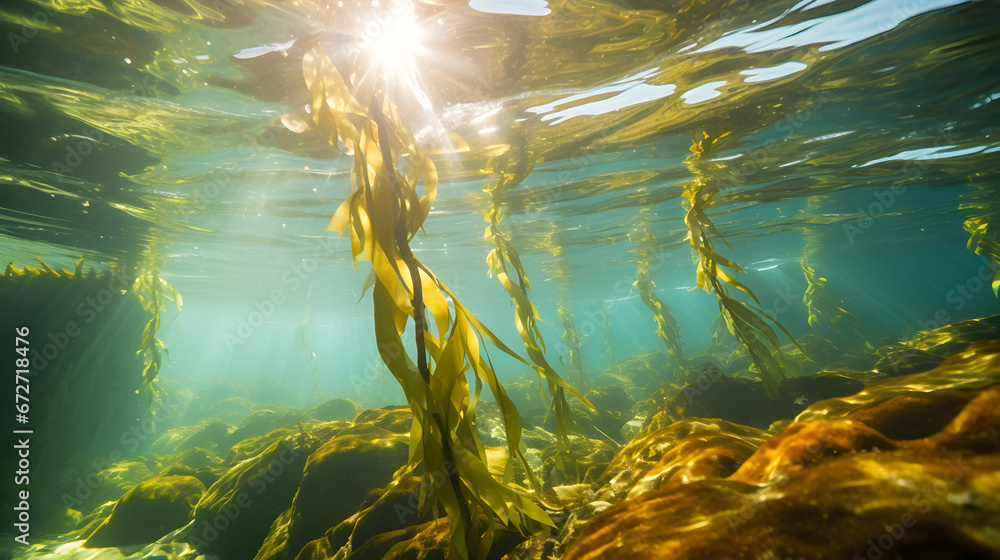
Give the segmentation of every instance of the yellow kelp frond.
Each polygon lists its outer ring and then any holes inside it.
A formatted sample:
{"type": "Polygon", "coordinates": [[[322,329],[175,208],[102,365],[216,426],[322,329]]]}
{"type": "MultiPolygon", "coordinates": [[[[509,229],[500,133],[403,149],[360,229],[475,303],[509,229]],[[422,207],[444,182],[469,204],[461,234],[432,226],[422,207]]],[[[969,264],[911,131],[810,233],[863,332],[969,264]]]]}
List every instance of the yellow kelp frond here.
{"type": "MultiPolygon", "coordinates": [[[[516,408],[498,379],[482,342],[487,340],[496,348],[522,362],[528,363],[505,345],[463,306],[456,295],[411,252],[410,240],[423,225],[436,194],[437,172],[433,161],[415,139],[385,92],[373,86],[362,96],[357,84],[349,84],[321,50],[315,49],[304,55],[303,71],[312,96],[312,119],[322,135],[334,146],[340,141],[353,159],[350,195],[331,218],[330,229],[349,232],[354,260],[371,261],[374,273],[373,297],[376,341],[381,357],[403,389],[414,417],[410,438],[410,463],[424,463],[425,490],[421,496],[422,507],[445,511],[451,527],[451,558],[482,559],[488,554],[494,531],[494,517],[527,533],[538,524],[552,524],[549,516],[527,494],[490,477],[485,452],[475,425],[475,404],[482,384],[488,386],[502,414],[510,456],[522,461],[530,486],[539,487],[522,452],[520,420],[516,408]],[[411,319],[416,345],[415,361],[408,355],[401,338],[411,319]],[[466,374],[471,370],[478,388],[471,394],[466,374]],[[479,509],[492,513],[486,525],[480,524],[479,509]],[[405,158],[405,173],[395,166],[405,158]],[[448,482],[432,484],[443,476],[448,482]]],[[[508,462],[505,482],[509,479],[512,462],[508,462]]],[[[524,324],[525,333],[534,330],[533,324],[524,324]]],[[[507,275],[499,266],[496,273],[507,275]]]]}
{"type": "Polygon", "coordinates": [[[698,255],[696,279],[699,288],[716,295],[722,315],[730,332],[754,361],[767,393],[776,398],[779,384],[786,377],[784,361],[779,340],[774,330],[765,320],[769,321],[779,328],[788,338],[792,338],[783,326],[763,311],[758,299],[749,288],[736,280],[736,275],[746,272],[738,264],[719,255],[714,248],[713,238],[724,239],[705,211],[711,206],[718,188],[711,178],[721,164],[702,162],[702,155],[713,147],[718,140],[727,136],[728,132],[713,138],[707,133],[703,133],[703,138],[693,143],[690,155],[686,161],[694,176],[693,180],[685,186],[684,196],[687,208],[685,223],[689,232],[689,243],[698,255]],[[751,302],[743,302],[728,296],[726,289],[727,285],[740,291],[750,298],[751,302]],[[725,268],[733,270],[731,275],[725,268]]]}
{"type": "MultiPolygon", "coordinates": [[[[54,270],[40,258],[37,259],[41,267],[35,267],[23,266],[20,270],[15,266],[13,259],[9,259],[3,275],[10,278],[26,277],[27,278],[39,276],[50,276],[56,278],[66,278],[73,279],[94,278],[96,273],[93,267],[91,266],[87,275],[84,275],[83,268],[84,259],[81,257],[75,264],[74,271],[70,271],[64,268],[59,271],[54,270]]],[[[99,277],[104,276],[105,274],[96,275],[99,277]]]]}
{"type": "MultiPolygon", "coordinates": [[[[582,433],[582,429],[573,417],[565,396],[567,390],[587,405],[593,407],[577,390],[563,380],[545,358],[545,343],[537,324],[540,317],[528,294],[530,284],[517,251],[499,226],[504,216],[503,210],[506,193],[520,184],[530,173],[533,168],[532,156],[523,148],[527,143],[522,137],[511,141],[509,149],[493,158],[491,166],[497,175],[496,183],[486,190],[490,194],[491,206],[485,218],[491,224],[486,228],[485,239],[495,245],[487,257],[490,274],[495,275],[514,304],[515,314],[515,325],[522,340],[529,359],[540,380],[546,378],[551,398],[550,411],[556,416],[556,467],[570,478],[565,466],[569,463],[566,456],[570,451],[569,436],[571,431],[582,433]],[[513,270],[515,278],[510,277],[509,269],[513,270]]],[[[576,472],[576,480],[581,479],[576,472]]]]}
{"type": "Polygon", "coordinates": [[[567,303],[563,299],[558,306],[558,315],[564,330],[562,339],[567,349],[570,364],[577,376],[578,382],[582,385],[586,384],[587,380],[586,368],[582,359],[582,349],[581,344],[583,339],[576,326],[575,319],[572,314],[567,303]]]}
{"type": "MultiPolygon", "coordinates": [[[[807,285],[802,300],[808,311],[808,323],[813,330],[820,331],[823,326],[838,334],[845,334],[851,332],[871,350],[875,348],[870,344],[871,337],[856,316],[843,307],[833,297],[827,288],[827,279],[818,274],[812,262],[812,256],[820,250],[819,238],[814,228],[808,227],[804,230],[805,243],[801,265],[807,285]]],[[[826,197],[809,197],[806,209],[809,213],[818,212],[821,200],[826,197]]]]}
{"type": "Polygon", "coordinates": [[[642,208],[640,212],[640,220],[636,235],[638,244],[637,277],[634,285],[638,290],[641,300],[651,311],[657,324],[657,334],[666,346],[669,353],[683,366],[687,363],[680,346],[681,340],[678,323],[674,320],[670,307],[655,293],[655,284],[649,276],[649,266],[654,240],[648,216],[649,208],[642,208]]]}
{"type": "Polygon", "coordinates": [[[990,269],[993,273],[991,281],[991,285],[995,295],[1000,298],[1000,214],[988,214],[968,219],[964,224],[964,229],[971,235],[967,247],[977,254],[991,261],[990,269]]]}
{"type": "Polygon", "coordinates": [[[161,311],[165,311],[169,302],[173,302],[179,314],[183,305],[182,297],[175,288],[164,279],[159,277],[160,261],[155,249],[156,235],[146,248],[141,269],[133,284],[133,290],[142,308],[152,316],[143,331],[139,349],[135,354],[142,356],[144,364],[142,390],[148,389],[156,377],[162,365],[162,358],[164,354],[169,360],[169,353],[166,347],[156,334],[161,324],[161,311]]]}

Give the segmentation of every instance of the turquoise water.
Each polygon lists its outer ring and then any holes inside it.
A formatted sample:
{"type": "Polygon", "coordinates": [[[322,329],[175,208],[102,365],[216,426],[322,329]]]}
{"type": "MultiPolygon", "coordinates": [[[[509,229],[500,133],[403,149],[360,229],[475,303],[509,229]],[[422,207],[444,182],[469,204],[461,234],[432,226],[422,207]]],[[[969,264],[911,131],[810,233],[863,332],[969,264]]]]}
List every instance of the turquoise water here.
{"type": "MultiPolygon", "coordinates": [[[[719,306],[715,296],[698,289],[681,194],[693,175],[686,161],[693,140],[729,132],[706,157],[720,190],[708,214],[731,247],[717,240],[715,249],[747,270],[740,278],[758,297],[762,308],[797,338],[810,334],[803,257],[826,279],[831,298],[867,329],[868,339],[834,339],[844,351],[908,340],[915,332],[1000,312],[985,269],[992,261],[969,251],[965,220],[997,212],[1000,134],[1000,5],[992,1],[922,0],[727,2],[667,6],[656,2],[548,3],[541,1],[417,3],[421,46],[391,46],[390,56],[415,70],[419,86],[392,90],[417,137],[434,147],[449,137],[455,151],[434,156],[441,179],[433,211],[412,244],[415,252],[506,345],[522,351],[509,297],[487,271],[483,213],[490,209],[488,156],[497,145],[519,145],[532,154],[533,171],[506,196],[504,230],[521,255],[552,366],[569,377],[569,357],[556,305],[566,300],[584,337],[582,359],[592,377],[628,356],[663,350],[652,315],[635,288],[639,221],[646,221],[654,238],[651,272],[659,297],[673,309],[687,355],[708,351],[719,306]]],[[[287,125],[309,100],[300,64],[305,47],[319,40],[333,59],[370,42],[392,19],[348,2],[342,7],[294,3],[130,0],[118,3],[6,1],[0,11],[0,170],[0,255],[18,265],[73,269],[78,258],[102,271],[114,263],[137,263],[148,246],[160,254],[159,274],[184,296],[183,310],[165,310],[158,336],[170,351],[158,379],[200,389],[225,381],[279,382],[304,405],[343,395],[369,407],[406,402],[378,359],[370,292],[362,296],[368,264],[352,265],[349,242],[326,230],[331,216],[350,192],[350,159],[313,133],[293,134],[287,125]]],[[[532,373],[531,369],[495,351],[494,363],[501,379],[532,373]]]]}

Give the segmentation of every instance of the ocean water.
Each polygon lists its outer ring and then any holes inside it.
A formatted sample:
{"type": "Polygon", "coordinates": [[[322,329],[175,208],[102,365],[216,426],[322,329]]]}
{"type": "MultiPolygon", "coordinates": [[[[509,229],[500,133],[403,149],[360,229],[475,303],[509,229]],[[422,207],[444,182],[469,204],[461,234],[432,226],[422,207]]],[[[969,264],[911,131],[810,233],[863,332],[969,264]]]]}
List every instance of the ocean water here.
{"type": "MultiPolygon", "coordinates": [[[[743,267],[727,268],[757,301],[723,281],[725,292],[768,318],[787,357],[787,377],[835,373],[869,384],[878,380],[877,362],[933,330],[1000,314],[996,292],[1000,143],[1000,4],[986,0],[722,1],[705,3],[510,1],[279,2],[216,0],[18,1],[0,5],[0,255],[12,265],[1,294],[6,328],[30,327],[32,420],[9,420],[10,430],[31,429],[32,463],[50,461],[25,485],[6,475],[3,548],[12,557],[197,557],[187,545],[54,552],[79,539],[100,508],[171,464],[164,434],[215,419],[226,425],[201,472],[207,490],[234,464],[235,435],[253,413],[305,411],[332,399],[351,399],[359,411],[408,402],[378,353],[368,262],[352,263],[350,239],[327,229],[332,215],[351,193],[353,159],[343,139],[324,140],[303,70],[303,58],[320,51],[355,84],[382,83],[413,137],[430,152],[440,180],[430,214],[410,242],[415,256],[513,352],[526,356],[511,299],[485,262],[495,243],[484,237],[493,188],[505,161],[524,171],[499,200],[499,228],[518,252],[551,369],[588,393],[640,361],[658,364],[651,379],[625,388],[636,406],[658,388],[672,394],[700,381],[695,366],[710,359],[730,377],[753,381],[760,370],[734,335],[719,327],[717,293],[699,287],[686,193],[700,183],[714,196],[705,211],[717,255],[743,267]],[[163,301],[155,336],[165,346],[154,384],[142,383],[148,314],[136,300],[134,279],[154,270],[184,301],[163,301]],[[686,357],[678,358],[664,343],[636,282],[642,264],[678,327],[669,334],[686,357]],[[19,502],[31,502],[31,548],[16,540],[19,502]],[[103,490],[69,502],[90,474],[99,475],[103,490]],[[571,314],[581,342],[569,342],[559,311],[571,314]],[[222,412],[209,404],[235,399],[241,402],[222,412]],[[979,224],[982,244],[969,243],[979,224]]],[[[520,388],[536,377],[529,366],[493,348],[489,358],[498,378],[520,388]]],[[[618,450],[656,410],[625,407],[610,439],[618,450]]],[[[553,420],[519,389],[511,389],[529,431],[553,420]]],[[[964,332],[923,371],[977,340],[1000,338],[987,328],[964,332]]],[[[294,415],[268,427],[301,425],[303,437],[325,419],[294,415]]],[[[412,321],[402,336],[408,353],[415,358],[412,321]]],[[[975,541],[998,555],[996,534],[975,541]]],[[[220,554],[222,558],[254,558],[246,551],[220,554]]]]}

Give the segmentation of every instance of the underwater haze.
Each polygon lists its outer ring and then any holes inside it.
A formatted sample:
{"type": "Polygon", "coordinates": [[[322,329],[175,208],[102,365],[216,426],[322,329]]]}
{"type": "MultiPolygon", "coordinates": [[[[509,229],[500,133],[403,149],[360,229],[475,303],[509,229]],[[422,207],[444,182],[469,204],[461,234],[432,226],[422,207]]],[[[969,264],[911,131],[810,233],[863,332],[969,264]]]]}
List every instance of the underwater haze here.
{"type": "Polygon", "coordinates": [[[1000,389],[1000,4],[991,0],[613,1],[14,0],[0,5],[0,254],[7,263],[0,296],[11,378],[0,551],[13,558],[267,560],[345,558],[941,558],[1000,558],[1000,389]]]}

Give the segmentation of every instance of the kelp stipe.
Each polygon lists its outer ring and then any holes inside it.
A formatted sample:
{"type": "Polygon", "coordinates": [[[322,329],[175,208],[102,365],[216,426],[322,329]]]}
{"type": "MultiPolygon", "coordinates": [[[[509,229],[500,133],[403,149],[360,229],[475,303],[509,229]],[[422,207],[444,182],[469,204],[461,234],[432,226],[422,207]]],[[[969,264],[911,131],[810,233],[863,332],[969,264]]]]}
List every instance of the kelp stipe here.
{"type": "MultiPolygon", "coordinates": [[[[533,168],[531,157],[524,149],[525,141],[517,138],[507,150],[492,159],[491,166],[498,177],[495,183],[486,190],[490,194],[491,206],[485,218],[490,224],[486,229],[485,240],[493,242],[494,246],[487,257],[490,274],[496,276],[513,303],[515,312],[515,325],[523,341],[527,355],[539,379],[539,385],[545,378],[550,394],[549,413],[554,415],[556,423],[556,468],[565,475],[578,481],[581,477],[578,472],[570,473],[567,465],[573,460],[569,437],[571,431],[583,435],[583,430],[574,419],[565,394],[568,387],[574,396],[587,405],[593,407],[579,392],[564,382],[545,357],[546,345],[536,323],[541,319],[528,294],[530,284],[518,253],[501,228],[500,223],[503,219],[503,203],[506,193],[519,185],[530,173],[533,168]],[[516,280],[510,276],[509,270],[513,270],[516,280]]],[[[562,319],[562,307],[559,312],[562,319]]]]}
{"type": "Polygon", "coordinates": [[[653,250],[654,239],[649,221],[649,208],[642,208],[640,212],[639,224],[635,233],[638,245],[637,272],[637,278],[634,284],[638,291],[642,301],[652,313],[657,326],[657,334],[665,345],[669,353],[682,367],[686,367],[687,361],[681,349],[681,337],[678,322],[673,318],[671,308],[655,293],[655,284],[650,277],[649,265],[653,250]]]}
{"type": "MultiPolygon", "coordinates": [[[[855,315],[837,303],[827,288],[827,279],[819,274],[812,258],[819,250],[821,245],[818,235],[814,229],[807,227],[803,233],[805,240],[801,265],[806,283],[806,288],[802,300],[808,312],[808,325],[817,333],[827,332],[840,335],[852,334],[870,350],[875,350],[870,341],[872,338],[855,315]]],[[[819,212],[820,201],[826,197],[813,196],[807,199],[807,209],[810,213],[819,212]]]]}
{"type": "Polygon", "coordinates": [[[721,165],[703,162],[703,155],[711,151],[715,143],[730,134],[727,132],[713,138],[707,133],[693,143],[686,161],[695,178],[685,186],[683,196],[687,210],[684,220],[689,232],[689,243],[698,255],[696,285],[707,292],[716,294],[721,312],[729,331],[752,359],[769,396],[777,397],[780,382],[785,378],[786,365],[779,340],[774,330],[764,319],[771,321],[790,339],[794,340],[783,326],[764,312],[758,299],[751,290],[723,268],[730,268],[736,274],[746,272],[740,265],[719,255],[715,250],[713,238],[717,238],[728,244],[706,213],[718,191],[718,186],[712,179],[712,167],[721,165]],[[744,303],[728,295],[726,285],[736,288],[750,298],[753,303],[744,303]]]}
{"type": "Polygon", "coordinates": [[[487,340],[497,348],[527,365],[464,307],[458,297],[413,254],[408,243],[424,223],[436,194],[437,172],[434,164],[404,123],[391,99],[377,88],[369,93],[368,104],[355,97],[357,84],[346,81],[320,48],[311,49],[303,57],[303,73],[312,96],[311,119],[328,142],[336,146],[339,140],[353,159],[350,195],[333,216],[329,230],[349,232],[354,260],[371,261],[375,274],[373,293],[376,342],[382,359],[402,387],[414,417],[410,438],[410,468],[423,461],[425,486],[436,490],[421,495],[421,511],[444,509],[449,519],[451,535],[450,558],[483,559],[489,551],[496,519],[527,533],[538,524],[553,524],[547,513],[527,494],[511,483],[513,461],[507,461],[502,482],[493,479],[487,468],[486,454],[475,426],[475,407],[484,382],[490,388],[503,417],[509,453],[522,463],[531,486],[539,487],[523,454],[520,420],[515,406],[500,383],[480,339],[487,340]],[[407,354],[401,337],[412,318],[417,351],[416,364],[407,354]],[[475,392],[471,392],[465,374],[471,368],[476,382],[475,392]],[[433,477],[445,473],[448,483],[435,485],[433,477]],[[488,513],[485,527],[480,524],[479,508],[488,513]],[[396,169],[395,163],[405,159],[405,174],[396,169]],[[431,325],[425,325],[425,310],[430,313],[431,325]],[[424,193],[416,192],[421,181],[424,193]]]}
{"type": "Polygon", "coordinates": [[[159,276],[161,264],[156,245],[160,238],[155,233],[143,253],[142,260],[133,285],[133,291],[141,305],[151,316],[143,331],[140,349],[135,353],[142,357],[144,365],[141,391],[150,391],[150,402],[160,392],[153,383],[161,369],[163,357],[169,358],[169,351],[161,340],[156,335],[161,324],[161,311],[166,311],[169,302],[173,302],[179,314],[183,306],[182,297],[171,284],[159,276]]]}

